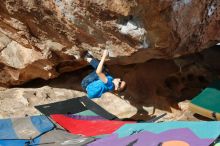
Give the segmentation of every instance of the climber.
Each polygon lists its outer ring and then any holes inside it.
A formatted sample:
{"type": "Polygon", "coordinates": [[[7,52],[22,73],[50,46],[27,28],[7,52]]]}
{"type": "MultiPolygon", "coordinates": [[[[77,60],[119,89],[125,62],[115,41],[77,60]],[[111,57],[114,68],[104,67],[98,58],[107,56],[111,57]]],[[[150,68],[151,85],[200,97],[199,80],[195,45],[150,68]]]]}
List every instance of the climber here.
{"type": "Polygon", "coordinates": [[[87,91],[87,95],[90,99],[93,98],[97,98],[101,97],[102,94],[109,91],[121,92],[125,90],[126,84],[126,82],[121,80],[120,78],[114,78],[113,80],[113,77],[109,75],[106,68],[103,66],[106,58],[108,55],[108,51],[106,50],[104,50],[103,55],[100,61],[94,58],[92,54],[89,52],[88,51],[84,58],[95,70],[84,78],[81,83],[83,89],[87,91]]]}

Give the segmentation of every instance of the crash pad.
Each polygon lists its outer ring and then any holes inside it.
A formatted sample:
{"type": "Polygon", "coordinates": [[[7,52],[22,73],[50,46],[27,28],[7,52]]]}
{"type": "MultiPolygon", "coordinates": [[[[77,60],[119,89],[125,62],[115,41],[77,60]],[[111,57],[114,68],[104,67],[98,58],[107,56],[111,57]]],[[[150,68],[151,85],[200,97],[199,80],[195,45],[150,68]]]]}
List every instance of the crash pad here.
{"type": "Polygon", "coordinates": [[[81,120],[97,120],[102,119],[102,120],[106,119],[104,118],[101,116],[100,116],[94,112],[90,110],[85,110],[85,111],[74,114],[66,114],[66,116],[76,119],[81,120]]]}
{"type": "Polygon", "coordinates": [[[83,146],[95,140],[94,138],[90,137],[86,137],[79,135],[74,135],[67,132],[63,130],[58,129],[54,129],[52,130],[47,132],[31,140],[8,140],[10,139],[4,140],[0,140],[0,146],[65,146],[83,146]]]}
{"type": "Polygon", "coordinates": [[[200,138],[205,139],[205,138],[212,139],[218,137],[220,133],[220,122],[216,121],[209,122],[203,121],[196,122],[188,121],[173,121],[171,122],[152,123],[142,123],[126,124],[124,125],[115,132],[116,133],[121,137],[129,136],[129,135],[143,131],[146,131],[156,133],[160,133],[169,130],[180,128],[187,128],[191,130],[194,134],[200,138]]]}
{"type": "Polygon", "coordinates": [[[123,121],[107,120],[80,120],[69,117],[65,115],[59,114],[53,114],[55,115],[51,115],[51,118],[57,123],[64,128],[70,132],[74,134],[81,134],[87,136],[94,136],[106,134],[110,134],[112,133],[123,125],[127,123],[134,123],[132,122],[123,121]]]}
{"type": "Polygon", "coordinates": [[[54,124],[45,116],[30,116],[32,117],[16,118],[0,119],[0,139],[31,139],[36,137],[44,133],[53,129],[54,128],[54,124]]]}
{"type": "Polygon", "coordinates": [[[88,110],[89,110],[98,115],[106,119],[112,120],[113,119],[118,119],[116,116],[108,112],[90,99],[85,96],[82,97],[74,98],[67,100],[56,102],[48,104],[41,105],[35,106],[35,108],[45,115],[48,116],[52,114],[74,114],[87,111],[88,110]]]}
{"type": "MultiPolygon", "coordinates": [[[[169,130],[159,133],[154,133],[146,131],[144,131],[134,134],[121,138],[119,138],[117,133],[107,136],[101,139],[95,141],[87,145],[90,146],[116,146],[126,146],[130,145],[141,146],[161,146],[169,144],[172,146],[171,144],[177,143],[179,144],[181,143],[186,145],[187,144],[191,146],[207,146],[212,143],[214,139],[202,139],[195,135],[190,129],[186,128],[182,128],[178,129],[175,129],[169,130]]],[[[180,145],[176,145],[174,146],[178,146],[180,145]]]]}
{"type": "Polygon", "coordinates": [[[219,107],[220,99],[220,80],[214,81],[211,85],[204,89],[201,93],[191,100],[190,106],[189,106],[191,111],[199,114],[216,120],[220,120],[220,105],[219,107]]]}

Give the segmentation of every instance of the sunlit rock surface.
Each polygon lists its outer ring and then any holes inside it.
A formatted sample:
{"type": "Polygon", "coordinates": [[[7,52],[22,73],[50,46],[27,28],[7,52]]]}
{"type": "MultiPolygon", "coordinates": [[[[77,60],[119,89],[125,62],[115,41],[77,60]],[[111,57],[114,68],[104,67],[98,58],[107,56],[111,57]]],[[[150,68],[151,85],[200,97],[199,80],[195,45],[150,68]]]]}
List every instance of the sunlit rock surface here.
{"type": "Polygon", "coordinates": [[[3,86],[18,85],[36,78],[42,78],[46,80],[57,77],[60,73],[76,70],[85,66],[86,62],[82,61],[79,54],[87,50],[92,51],[96,57],[100,58],[100,54],[105,47],[110,51],[110,63],[115,64],[129,64],[145,62],[150,59],[159,58],[172,58],[197,52],[214,45],[220,41],[220,8],[219,10],[220,1],[216,0],[162,0],[158,1],[152,0],[64,0],[48,0],[44,1],[32,0],[2,0],[0,4],[0,69],[0,84],[3,86]]]}
{"type": "MultiPolygon", "coordinates": [[[[19,88],[5,89],[1,89],[0,94],[0,100],[1,104],[0,109],[0,118],[19,117],[23,117],[29,115],[29,116],[43,114],[34,108],[34,106],[39,105],[51,103],[65,100],[83,96],[85,95],[85,93],[74,90],[60,88],[56,88],[48,86],[43,86],[39,88],[19,88]]],[[[110,93],[106,93],[99,99],[93,100],[109,112],[115,115],[120,118],[129,118],[137,114],[137,108],[133,106],[127,101],[120,98],[110,93]]],[[[183,107],[181,109],[183,110],[172,110],[172,112],[164,111],[157,108],[156,113],[150,116],[160,115],[164,113],[168,114],[160,120],[170,121],[175,120],[199,120],[192,116],[192,114],[188,110],[188,102],[182,102],[183,107]]],[[[145,120],[151,118],[147,113],[141,117],[133,119],[145,120]]]]}
{"type": "Polygon", "coordinates": [[[43,114],[36,110],[33,106],[39,105],[56,102],[65,100],[70,99],[76,97],[84,96],[86,94],[85,93],[77,91],[65,89],[57,88],[53,88],[48,86],[44,86],[40,88],[17,88],[5,89],[1,89],[0,94],[0,100],[1,104],[0,111],[0,118],[17,117],[23,117],[27,115],[36,115],[43,114]]]}

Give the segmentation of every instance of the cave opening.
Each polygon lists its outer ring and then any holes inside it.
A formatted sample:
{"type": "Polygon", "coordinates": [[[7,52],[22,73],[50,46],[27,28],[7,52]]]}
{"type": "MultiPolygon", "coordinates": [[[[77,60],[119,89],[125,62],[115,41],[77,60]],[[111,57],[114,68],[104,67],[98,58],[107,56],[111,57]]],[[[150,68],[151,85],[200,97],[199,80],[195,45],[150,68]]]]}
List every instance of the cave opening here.
{"type": "MultiPolygon", "coordinates": [[[[122,77],[127,83],[127,88],[124,93],[119,95],[120,98],[129,102],[133,106],[137,109],[137,114],[136,114],[130,118],[134,119],[145,120],[149,118],[149,114],[153,112],[155,109],[159,109],[160,111],[173,112],[173,109],[178,110],[182,108],[180,103],[188,102],[210,84],[213,80],[217,79],[220,72],[220,66],[218,62],[220,54],[219,47],[220,46],[216,45],[199,53],[188,55],[173,59],[153,59],[143,63],[134,64],[126,65],[106,65],[110,69],[110,73],[115,77],[122,77]],[[154,109],[149,111],[149,107],[154,109]]],[[[48,86],[56,88],[62,88],[80,91],[82,91],[81,84],[80,86],[81,81],[88,73],[92,71],[91,67],[88,66],[73,72],[63,73],[57,78],[46,81],[42,79],[36,79],[24,84],[18,87],[27,88],[38,88],[44,86],[48,86]]],[[[199,116],[194,116],[197,118],[202,118],[199,116]]]]}

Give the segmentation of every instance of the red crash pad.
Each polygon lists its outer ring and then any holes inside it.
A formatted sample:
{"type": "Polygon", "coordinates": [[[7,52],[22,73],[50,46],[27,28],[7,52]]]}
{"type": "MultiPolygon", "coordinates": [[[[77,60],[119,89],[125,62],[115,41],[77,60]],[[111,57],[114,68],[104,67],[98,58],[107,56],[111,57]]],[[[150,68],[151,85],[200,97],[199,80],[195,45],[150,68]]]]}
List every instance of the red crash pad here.
{"type": "Polygon", "coordinates": [[[133,123],[135,122],[122,121],[104,120],[79,120],[60,114],[53,114],[55,115],[51,115],[51,118],[61,126],[73,134],[81,134],[87,136],[96,136],[106,134],[111,134],[123,125],[129,123],[133,123]]]}

